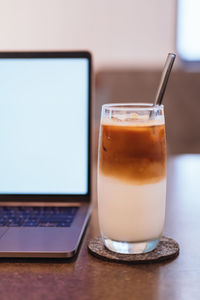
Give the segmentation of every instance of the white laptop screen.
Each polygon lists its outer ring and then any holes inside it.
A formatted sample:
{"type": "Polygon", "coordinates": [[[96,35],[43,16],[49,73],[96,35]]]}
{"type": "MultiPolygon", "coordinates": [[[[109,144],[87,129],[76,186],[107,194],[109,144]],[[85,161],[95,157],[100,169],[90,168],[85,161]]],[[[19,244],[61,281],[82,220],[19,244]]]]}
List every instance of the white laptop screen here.
{"type": "Polygon", "coordinates": [[[88,109],[89,105],[88,98],[89,64],[87,58],[27,58],[7,59],[0,58],[0,194],[88,194],[88,109]]]}

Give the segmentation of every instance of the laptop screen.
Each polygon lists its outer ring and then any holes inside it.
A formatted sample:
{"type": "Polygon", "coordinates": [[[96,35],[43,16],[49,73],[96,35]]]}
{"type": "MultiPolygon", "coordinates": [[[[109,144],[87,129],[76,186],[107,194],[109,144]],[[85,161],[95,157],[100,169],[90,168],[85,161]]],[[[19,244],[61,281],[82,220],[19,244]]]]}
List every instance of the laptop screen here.
{"type": "Polygon", "coordinates": [[[0,194],[66,194],[83,195],[88,193],[88,137],[89,99],[89,63],[87,58],[0,58],[0,194]]]}

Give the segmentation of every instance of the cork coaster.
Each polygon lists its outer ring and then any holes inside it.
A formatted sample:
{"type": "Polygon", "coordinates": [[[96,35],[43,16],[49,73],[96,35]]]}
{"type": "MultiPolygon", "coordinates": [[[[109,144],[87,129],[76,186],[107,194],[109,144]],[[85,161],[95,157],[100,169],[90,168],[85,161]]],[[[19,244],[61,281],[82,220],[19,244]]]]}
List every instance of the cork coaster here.
{"type": "Polygon", "coordinates": [[[99,258],[104,260],[122,263],[141,264],[158,262],[166,260],[172,259],[178,256],[179,252],[179,247],[178,243],[174,240],[170,238],[164,236],[160,239],[159,243],[156,248],[152,251],[147,253],[141,254],[121,254],[113,252],[107,249],[104,245],[102,238],[98,236],[91,240],[90,241],[88,245],[88,249],[91,254],[99,258]]]}

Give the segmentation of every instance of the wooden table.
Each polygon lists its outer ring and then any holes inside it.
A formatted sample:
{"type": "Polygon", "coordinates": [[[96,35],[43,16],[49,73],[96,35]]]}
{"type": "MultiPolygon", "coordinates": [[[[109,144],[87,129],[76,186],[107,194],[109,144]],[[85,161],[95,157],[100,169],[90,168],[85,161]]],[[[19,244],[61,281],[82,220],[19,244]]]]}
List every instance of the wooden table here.
{"type": "Polygon", "coordinates": [[[168,161],[168,192],[167,203],[166,222],[164,234],[177,240],[180,245],[180,255],[174,260],[161,263],[146,265],[126,265],[102,261],[88,254],[87,248],[88,240],[99,233],[97,219],[97,213],[96,202],[94,202],[94,207],[93,214],[78,255],[75,261],[70,261],[40,260],[34,261],[22,260],[18,261],[0,260],[0,299],[38,299],[43,299],[47,300],[56,299],[117,299],[142,299],[140,300],[151,299],[176,299],[180,300],[185,299],[200,299],[200,199],[199,195],[200,185],[200,155],[183,155],[172,158],[168,161]]]}

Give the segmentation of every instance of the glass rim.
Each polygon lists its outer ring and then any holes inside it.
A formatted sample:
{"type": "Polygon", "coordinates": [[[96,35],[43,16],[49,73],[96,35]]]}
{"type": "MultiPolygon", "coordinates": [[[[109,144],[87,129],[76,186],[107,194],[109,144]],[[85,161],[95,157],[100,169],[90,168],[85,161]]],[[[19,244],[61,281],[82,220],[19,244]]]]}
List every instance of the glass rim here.
{"type": "Polygon", "coordinates": [[[102,109],[112,110],[125,111],[146,111],[159,110],[163,110],[164,106],[163,104],[154,106],[153,105],[152,103],[143,103],[137,102],[139,103],[110,103],[102,105],[102,109]]]}

